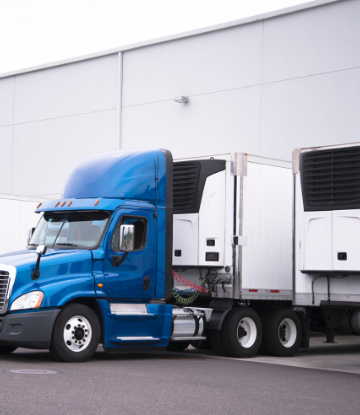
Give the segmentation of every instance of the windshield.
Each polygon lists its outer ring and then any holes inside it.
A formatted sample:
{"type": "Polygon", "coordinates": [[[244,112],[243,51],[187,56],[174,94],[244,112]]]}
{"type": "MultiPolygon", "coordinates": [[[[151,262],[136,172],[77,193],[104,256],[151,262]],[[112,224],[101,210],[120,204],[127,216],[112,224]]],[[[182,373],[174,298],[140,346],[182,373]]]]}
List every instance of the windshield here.
{"type": "Polygon", "coordinates": [[[43,215],[29,243],[30,246],[44,245],[55,248],[61,249],[66,248],[91,249],[98,246],[106,228],[110,216],[108,212],[95,211],[91,212],[78,212],[56,213],[50,212],[43,215]]]}

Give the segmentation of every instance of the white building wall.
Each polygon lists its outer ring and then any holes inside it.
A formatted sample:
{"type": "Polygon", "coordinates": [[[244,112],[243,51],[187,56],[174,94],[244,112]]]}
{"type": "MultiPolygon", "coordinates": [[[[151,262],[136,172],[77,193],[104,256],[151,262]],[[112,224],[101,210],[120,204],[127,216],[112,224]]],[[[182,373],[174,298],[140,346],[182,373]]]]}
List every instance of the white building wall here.
{"type": "Polygon", "coordinates": [[[146,148],[158,146],[168,148],[178,157],[240,151],[290,160],[293,148],[347,142],[358,140],[360,129],[360,97],[359,92],[360,50],[358,46],[360,5],[360,0],[345,0],[329,4],[206,34],[124,52],[123,75],[122,148],[146,148]],[[179,95],[189,96],[189,104],[174,103],[173,98],[179,95]]]}
{"type": "Polygon", "coordinates": [[[313,4],[298,6],[299,11],[276,12],[222,28],[203,30],[198,34],[119,49],[95,58],[87,57],[71,63],[58,63],[46,68],[31,69],[0,77],[0,192],[15,195],[57,197],[61,191],[68,175],[78,161],[91,154],[122,148],[148,148],[161,147],[170,149],[176,157],[183,157],[239,151],[290,160],[292,148],[358,141],[360,130],[360,49],[357,42],[360,37],[360,0],[318,1],[313,4]],[[189,96],[189,104],[174,103],[173,98],[179,95],[189,96]]]}
{"type": "Polygon", "coordinates": [[[50,196],[57,197],[61,192],[68,175],[77,163],[86,156],[101,152],[113,150],[118,147],[117,126],[118,102],[118,53],[108,56],[22,74],[0,79],[0,192],[9,194],[27,196],[50,196]]]}

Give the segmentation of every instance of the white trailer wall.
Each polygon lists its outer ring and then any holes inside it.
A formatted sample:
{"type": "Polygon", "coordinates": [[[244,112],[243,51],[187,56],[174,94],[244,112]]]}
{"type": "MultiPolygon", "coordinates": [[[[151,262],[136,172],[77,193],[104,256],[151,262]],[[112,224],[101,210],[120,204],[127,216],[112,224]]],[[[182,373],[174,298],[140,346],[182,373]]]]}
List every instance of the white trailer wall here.
{"type": "Polygon", "coordinates": [[[357,42],[360,37],[360,0],[318,0],[297,7],[197,31],[72,60],[0,75],[0,193],[24,196],[58,196],[70,171],[79,160],[90,154],[122,148],[145,148],[162,147],[170,149],[176,158],[230,152],[246,152],[290,161],[293,148],[357,141],[360,133],[360,49],[357,42]],[[189,96],[189,104],[178,104],[172,99],[179,95],[189,96]]]}

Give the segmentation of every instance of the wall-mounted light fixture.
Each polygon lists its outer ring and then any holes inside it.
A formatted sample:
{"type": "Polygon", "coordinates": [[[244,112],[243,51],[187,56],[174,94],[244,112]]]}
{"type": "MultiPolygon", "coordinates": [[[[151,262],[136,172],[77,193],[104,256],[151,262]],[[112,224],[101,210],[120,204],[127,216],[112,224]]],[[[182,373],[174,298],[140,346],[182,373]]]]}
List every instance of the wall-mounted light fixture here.
{"type": "Polygon", "coordinates": [[[189,100],[188,97],[184,96],[178,96],[174,98],[174,101],[178,103],[188,103],[189,100]]]}

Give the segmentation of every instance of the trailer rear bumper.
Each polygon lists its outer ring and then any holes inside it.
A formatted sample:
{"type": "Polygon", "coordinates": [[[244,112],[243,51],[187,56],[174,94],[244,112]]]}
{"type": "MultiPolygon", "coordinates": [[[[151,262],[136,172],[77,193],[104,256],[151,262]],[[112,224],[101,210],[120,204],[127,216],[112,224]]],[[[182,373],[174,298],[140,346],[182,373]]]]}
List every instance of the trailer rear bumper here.
{"type": "Polygon", "coordinates": [[[10,314],[0,318],[0,345],[4,345],[16,347],[20,347],[36,349],[47,349],[50,347],[52,331],[56,318],[60,311],[60,309],[54,309],[50,310],[10,314]]]}

